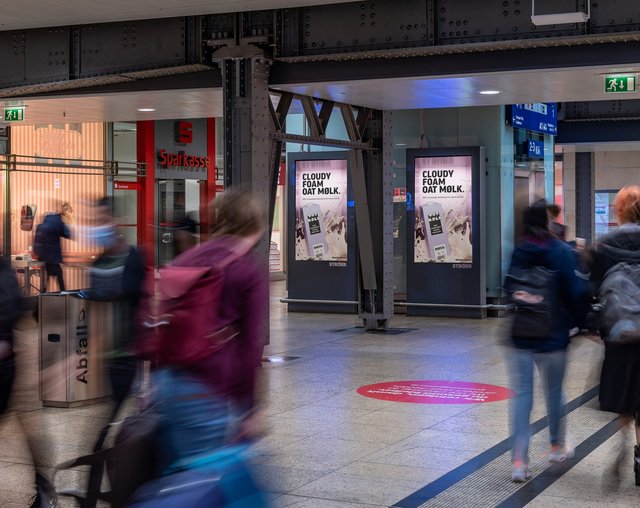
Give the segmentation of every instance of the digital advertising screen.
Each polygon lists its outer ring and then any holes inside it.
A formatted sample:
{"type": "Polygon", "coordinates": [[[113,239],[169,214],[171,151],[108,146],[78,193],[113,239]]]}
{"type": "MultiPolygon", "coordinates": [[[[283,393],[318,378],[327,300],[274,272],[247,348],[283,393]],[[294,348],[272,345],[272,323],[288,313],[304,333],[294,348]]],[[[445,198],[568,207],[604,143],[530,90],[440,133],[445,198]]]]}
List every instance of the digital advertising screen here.
{"type": "Polygon", "coordinates": [[[429,156],[415,158],[415,192],[414,196],[415,210],[414,233],[414,263],[472,263],[473,258],[472,235],[472,168],[473,160],[471,156],[429,156]]]}
{"type": "Polygon", "coordinates": [[[295,261],[347,261],[348,248],[347,239],[347,183],[348,175],[346,158],[337,160],[296,160],[295,165],[295,261]]]}

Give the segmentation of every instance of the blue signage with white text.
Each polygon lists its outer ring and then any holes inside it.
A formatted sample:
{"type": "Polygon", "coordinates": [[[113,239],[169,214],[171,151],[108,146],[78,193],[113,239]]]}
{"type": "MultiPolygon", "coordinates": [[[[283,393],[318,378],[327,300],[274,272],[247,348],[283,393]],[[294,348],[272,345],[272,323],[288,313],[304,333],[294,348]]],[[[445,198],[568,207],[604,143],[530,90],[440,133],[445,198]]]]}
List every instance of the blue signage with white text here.
{"type": "Polygon", "coordinates": [[[515,104],[510,106],[510,115],[508,112],[508,121],[514,128],[518,128],[553,135],[557,135],[557,104],[553,103],[528,103],[524,104],[515,104]]]}
{"type": "Polygon", "coordinates": [[[528,157],[533,158],[544,158],[544,141],[538,141],[529,139],[525,142],[526,148],[526,153],[528,157]]]}

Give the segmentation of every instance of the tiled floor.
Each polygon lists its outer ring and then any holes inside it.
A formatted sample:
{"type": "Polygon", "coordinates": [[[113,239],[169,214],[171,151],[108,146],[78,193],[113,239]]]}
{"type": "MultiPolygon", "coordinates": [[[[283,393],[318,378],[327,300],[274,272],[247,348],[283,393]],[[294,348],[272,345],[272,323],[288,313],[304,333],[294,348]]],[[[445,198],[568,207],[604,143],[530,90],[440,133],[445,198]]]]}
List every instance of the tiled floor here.
{"type": "MultiPolygon", "coordinates": [[[[508,436],[508,401],[479,404],[416,404],[376,400],[359,395],[356,390],[363,385],[400,380],[430,380],[467,381],[509,386],[508,364],[510,351],[505,335],[506,319],[474,320],[444,319],[395,316],[391,326],[409,331],[395,335],[363,333],[355,315],[291,314],[279,300],[285,291],[282,283],[272,283],[271,320],[271,343],[264,354],[298,357],[287,362],[263,364],[261,393],[269,433],[254,447],[255,471],[276,507],[313,507],[464,506],[639,506],[640,487],[634,487],[630,462],[617,489],[613,489],[605,473],[621,434],[597,441],[613,415],[597,411],[597,400],[577,402],[568,417],[569,433],[582,455],[558,469],[548,466],[546,427],[532,437],[532,482],[519,487],[510,481],[509,453],[504,441],[508,436]]],[[[20,334],[22,364],[31,382],[18,387],[14,414],[0,430],[0,507],[25,506],[31,493],[31,467],[16,415],[29,419],[28,428],[42,436],[54,437],[44,461],[50,466],[85,452],[106,417],[105,405],[78,409],[39,409],[36,394],[36,332],[32,322],[24,322],[20,334]]],[[[597,384],[601,345],[581,337],[572,344],[565,388],[568,401],[573,401],[597,384]]],[[[68,471],[57,476],[57,488],[75,484],[84,471],[68,471]]],[[[547,414],[538,385],[532,423],[547,414]]]]}

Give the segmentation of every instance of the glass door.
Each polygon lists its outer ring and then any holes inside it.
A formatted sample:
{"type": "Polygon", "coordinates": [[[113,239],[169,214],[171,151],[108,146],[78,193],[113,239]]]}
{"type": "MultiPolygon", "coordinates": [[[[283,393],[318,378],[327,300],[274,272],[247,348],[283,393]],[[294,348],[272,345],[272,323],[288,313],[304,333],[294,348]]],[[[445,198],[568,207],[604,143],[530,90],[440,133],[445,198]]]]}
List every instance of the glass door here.
{"type": "Polygon", "coordinates": [[[194,180],[157,180],[157,225],[158,229],[156,251],[156,260],[157,266],[161,266],[169,262],[180,253],[197,243],[199,235],[200,199],[199,181],[194,180]]]}

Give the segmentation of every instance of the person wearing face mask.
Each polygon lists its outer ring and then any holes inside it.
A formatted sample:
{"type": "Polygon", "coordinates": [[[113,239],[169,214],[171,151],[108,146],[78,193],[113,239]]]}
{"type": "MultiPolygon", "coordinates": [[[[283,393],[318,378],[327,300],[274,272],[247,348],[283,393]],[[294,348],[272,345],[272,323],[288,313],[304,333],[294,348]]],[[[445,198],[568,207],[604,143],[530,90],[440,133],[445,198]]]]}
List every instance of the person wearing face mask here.
{"type": "Polygon", "coordinates": [[[95,204],[96,225],[89,229],[89,236],[104,250],[89,269],[90,281],[90,289],[87,293],[91,300],[111,302],[113,310],[114,343],[111,351],[107,352],[108,370],[114,400],[113,419],[130,391],[136,372],[137,363],[131,351],[135,338],[133,319],[143,292],[145,274],[143,259],[137,249],[127,244],[123,238],[117,234],[112,211],[114,206],[109,198],[103,198],[95,204]]]}

